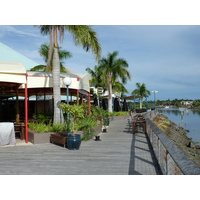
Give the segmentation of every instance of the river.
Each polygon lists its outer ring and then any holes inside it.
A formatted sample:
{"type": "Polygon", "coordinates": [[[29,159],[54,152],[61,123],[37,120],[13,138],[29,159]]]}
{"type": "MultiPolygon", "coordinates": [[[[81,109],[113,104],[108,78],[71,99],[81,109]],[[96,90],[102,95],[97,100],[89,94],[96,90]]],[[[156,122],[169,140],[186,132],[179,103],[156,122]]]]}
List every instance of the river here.
{"type": "Polygon", "coordinates": [[[200,142],[200,110],[181,108],[158,108],[158,112],[163,114],[163,115],[167,116],[169,120],[184,128],[190,131],[187,133],[187,137],[192,138],[192,141],[195,142],[200,142]]]}

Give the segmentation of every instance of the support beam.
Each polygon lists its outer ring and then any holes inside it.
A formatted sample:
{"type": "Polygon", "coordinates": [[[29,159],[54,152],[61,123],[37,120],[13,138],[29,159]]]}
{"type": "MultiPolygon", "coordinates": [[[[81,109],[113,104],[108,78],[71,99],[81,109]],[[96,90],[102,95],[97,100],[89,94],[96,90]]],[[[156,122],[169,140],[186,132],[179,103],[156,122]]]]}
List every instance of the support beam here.
{"type": "Polygon", "coordinates": [[[77,101],[77,105],[79,105],[79,90],[76,90],[76,95],[77,101]]]}
{"type": "Polygon", "coordinates": [[[28,95],[27,80],[27,75],[26,73],[26,77],[25,92],[25,142],[28,143],[28,95]]]}
{"type": "Polygon", "coordinates": [[[87,101],[88,107],[88,115],[90,115],[91,111],[90,97],[90,93],[88,91],[88,97],[87,101]]]}

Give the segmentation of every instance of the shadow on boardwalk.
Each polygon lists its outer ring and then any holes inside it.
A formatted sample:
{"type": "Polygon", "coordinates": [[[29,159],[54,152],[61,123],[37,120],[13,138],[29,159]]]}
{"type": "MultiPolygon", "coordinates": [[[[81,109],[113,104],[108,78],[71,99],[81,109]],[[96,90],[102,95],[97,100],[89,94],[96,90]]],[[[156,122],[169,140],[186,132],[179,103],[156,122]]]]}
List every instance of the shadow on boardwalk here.
{"type": "Polygon", "coordinates": [[[152,146],[147,135],[148,134],[144,134],[142,129],[138,127],[135,133],[136,134],[132,134],[132,126],[131,121],[131,119],[128,119],[128,122],[129,130],[126,132],[132,135],[131,152],[130,153],[129,175],[145,175],[143,174],[149,175],[151,174],[162,175],[162,173],[156,157],[153,150],[152,146]]]}

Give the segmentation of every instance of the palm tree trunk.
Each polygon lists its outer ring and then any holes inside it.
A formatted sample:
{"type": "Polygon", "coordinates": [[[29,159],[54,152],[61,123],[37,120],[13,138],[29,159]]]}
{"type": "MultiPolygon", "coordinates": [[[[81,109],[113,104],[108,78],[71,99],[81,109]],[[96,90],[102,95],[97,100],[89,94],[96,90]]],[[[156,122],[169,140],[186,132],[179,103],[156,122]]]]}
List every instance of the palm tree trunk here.
{"type": "Polygon", "coordinates": [[[140,99],[140,109],[142,109],[142,103],[143,99],[141,97],[140,99]]]}
{"type": "Polygon", "coordinates": [[[53,62],[53,70],[52,72],[53,76],[53,86],[54,104],[54,117],[53,122],[54,124],[58,123],[62,123],[63,122],[63,118],[62,109],[58,107],[59,103],[61,103],[61,97],[60,99],[61,94],[60,89],[60,63],[58,51],[57,33],[57,30],[55,25],[54,27],[54,45],[53,62]]]}
{"type": "Polygon", "coordinates": [[[111,78],[111,74],[108,79],[108,111],[112,113],[112,87],[111,78]]]}

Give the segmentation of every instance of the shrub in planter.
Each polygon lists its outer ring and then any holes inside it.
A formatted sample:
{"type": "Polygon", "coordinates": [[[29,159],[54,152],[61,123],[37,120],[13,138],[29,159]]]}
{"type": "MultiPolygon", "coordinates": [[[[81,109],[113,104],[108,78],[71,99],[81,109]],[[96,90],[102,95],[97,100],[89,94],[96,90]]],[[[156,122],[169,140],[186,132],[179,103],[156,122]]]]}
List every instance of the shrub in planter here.
{"type": "Polygon", "coordinates": [[[66,130],[66,124],[59,123],[57,124],[53,124],[37,123],[29,123],[29,129],[34,130],[34,131],[39,133],[52,132],[61,132],[66,130]]]}
{"type": "Polygon", "coordinates": [[[68,147],[70,150],[79,149],[81,143],[81,139],[80,135],[75,134],[74,132],[76,127],[75,124],[76,123],[84,117],[84,108],[80,105],[75,105],[77,104],[71,105],[63,103],[60,104],[60,105],[64,114],[68,113],[70,118],[70,133],[68,137],[68,147]]]}
{"type": "Polygon", "coordinates": [[[42,133],[47,132],[51,132],[51,127],[48,123],[48,125],[44,123],[29,123],[29,127],[30,129],[36,131],[34,132],[42,133]]]}
{"type": "Polygon", "coordinates": [[[67,128],[67,124],[65,123],[59,123],[55,124],[52,124],[51,131],[54,132],[64,132],[67,128]]]}
{"type": "Polygon", "coordinates": [[[83,130],[84,134],[82,138],[82,140],[86,141],[91,139],[94,135],[95,132],[94,127],[97,126],[97,120],[89,116],[86,116],[79,121],[78,122],[76,125],[78,130],[83,130]]]}
{"type": "Polygon", "coordinates": [[[42,114],[36,114],[38,115],[34,115],[33,117],[36,121],[37,123],[48,124],[52,121],[46,116],[42,114]]]}
{"type": "Polygon", "coordinates": [[[93,117],[100,121],[101,124],[103,129],[104,129],[108,126],[109,126],[110,115],[111,117],[112,113],[108,112],[108,110],[105,110],[101,108],[96,106],[92,106],[91,108],[92,114],[93,117]]]}

